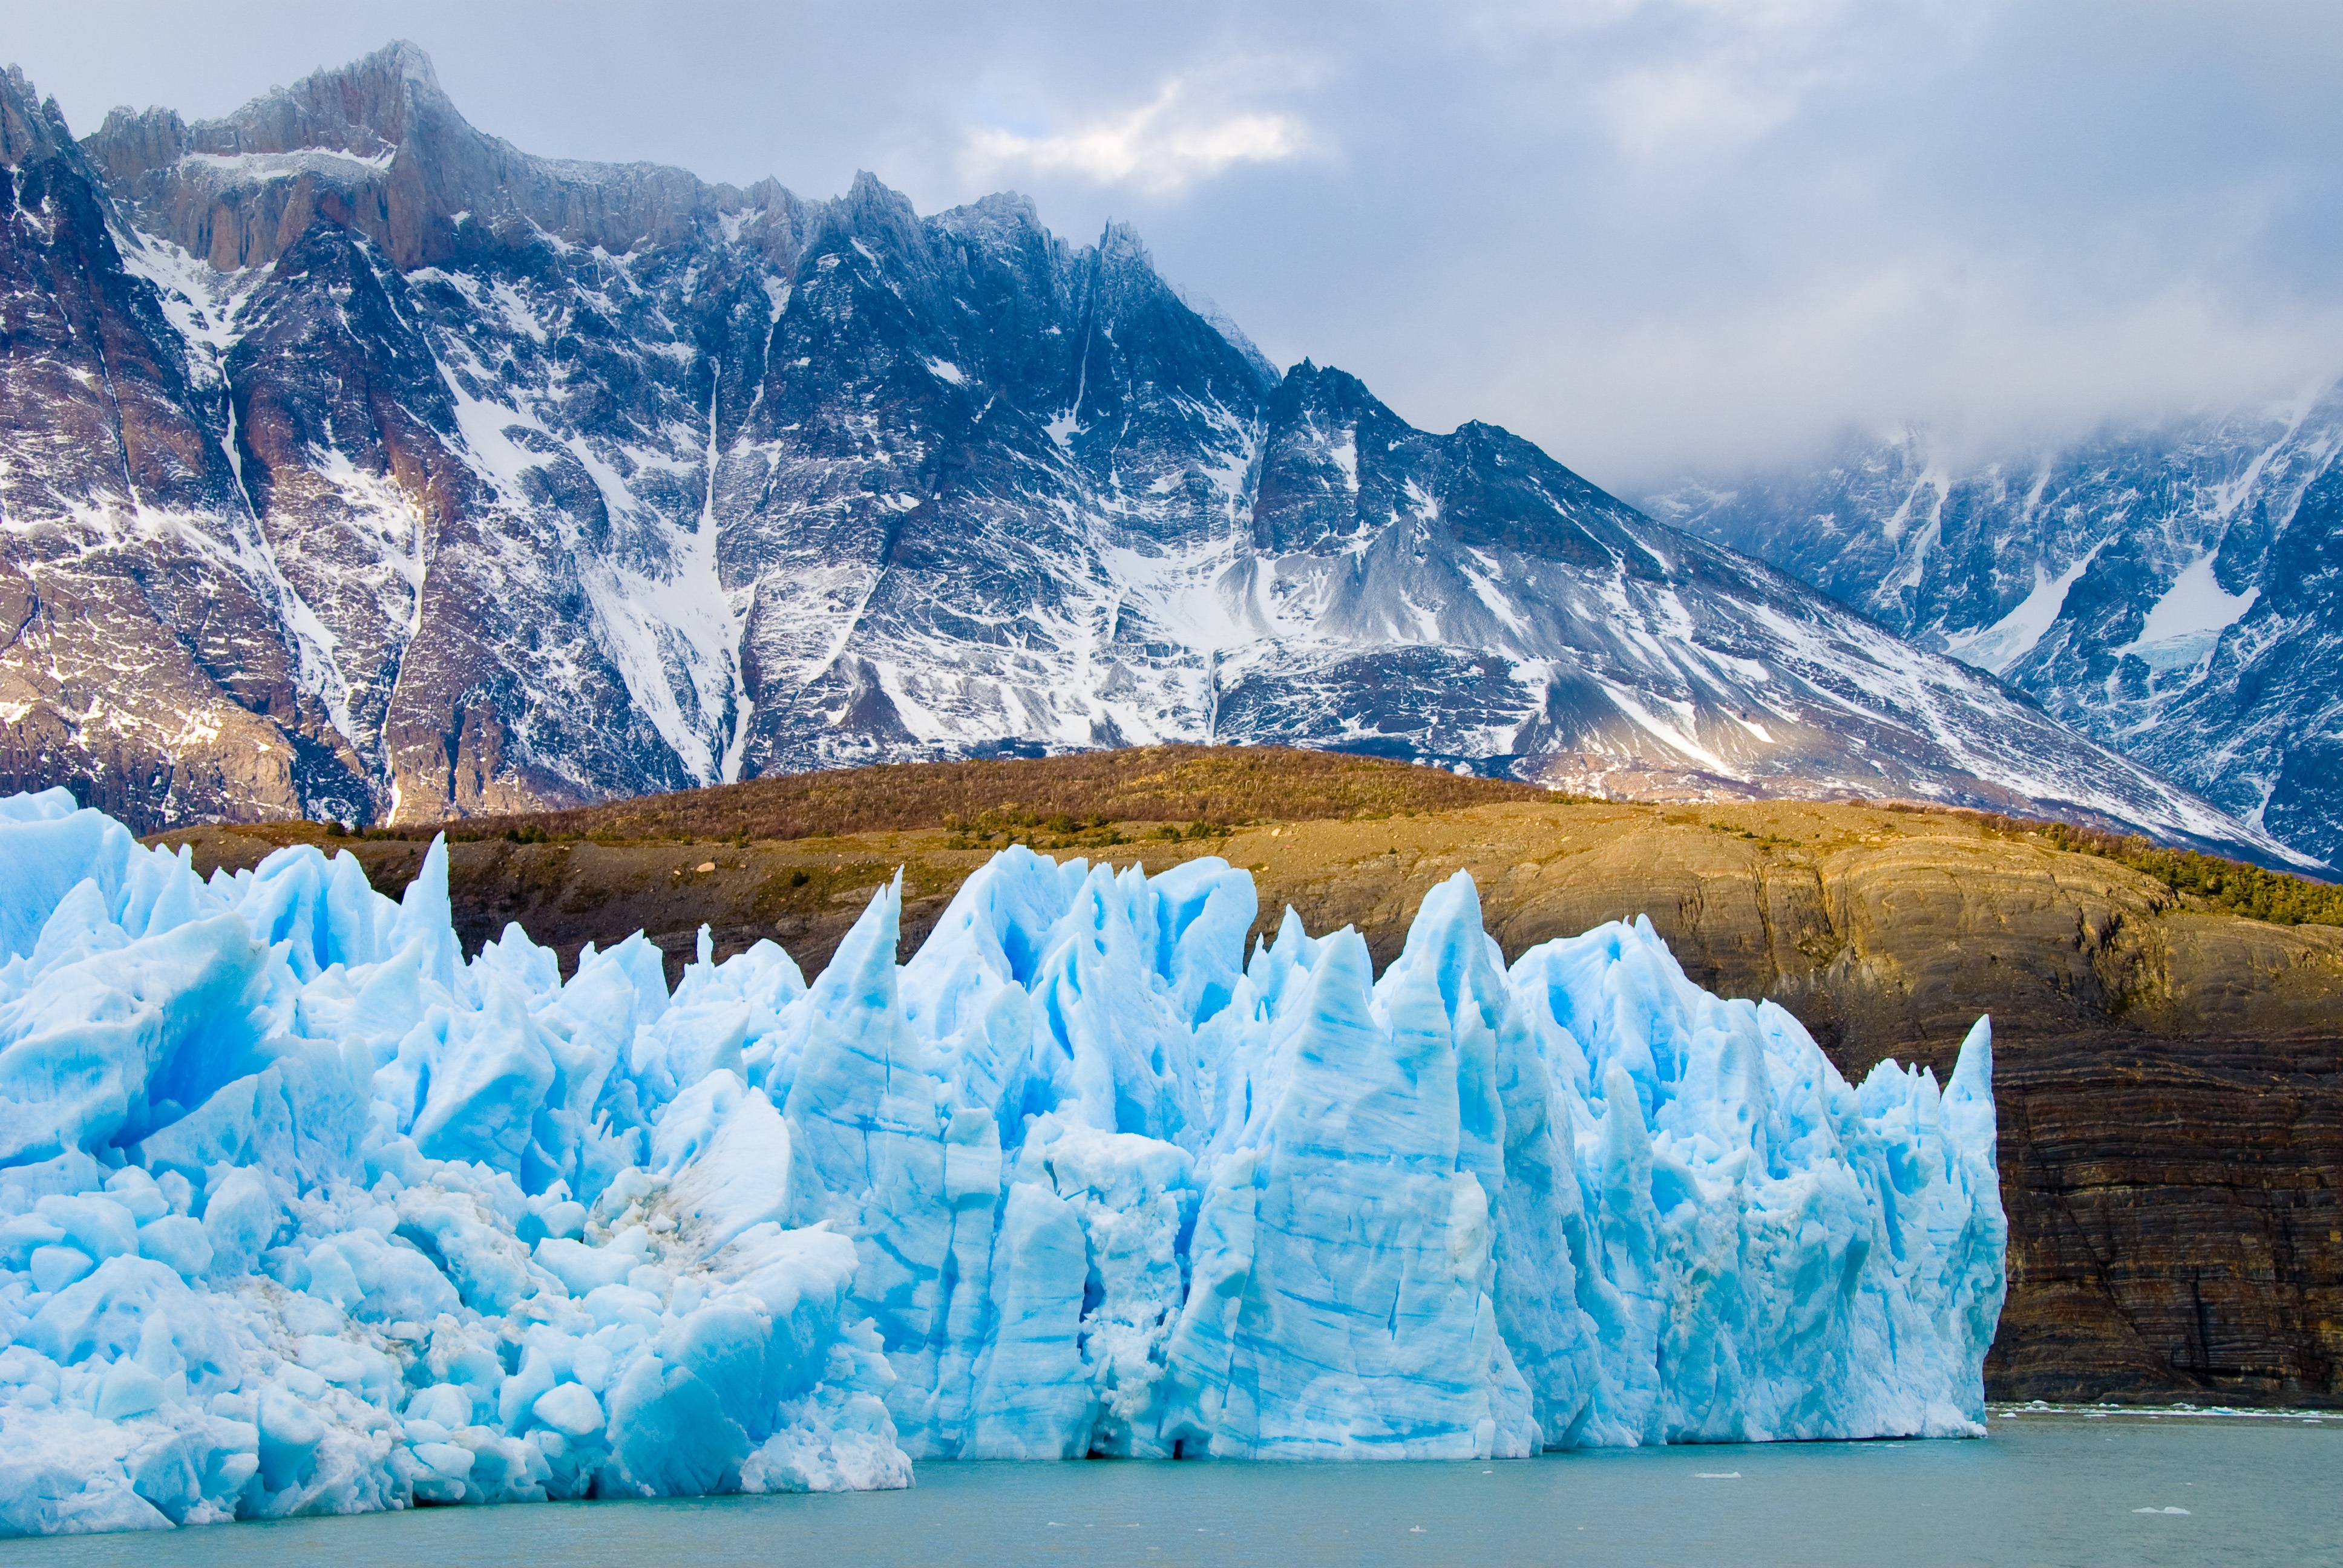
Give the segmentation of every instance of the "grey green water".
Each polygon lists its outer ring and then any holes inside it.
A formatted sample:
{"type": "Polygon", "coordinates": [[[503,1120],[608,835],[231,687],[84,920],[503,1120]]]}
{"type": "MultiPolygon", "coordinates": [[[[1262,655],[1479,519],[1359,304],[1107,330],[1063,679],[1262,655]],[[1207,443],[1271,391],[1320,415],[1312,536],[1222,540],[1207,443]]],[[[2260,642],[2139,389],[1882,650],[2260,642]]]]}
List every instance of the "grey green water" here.
{"type": "Polygon", "coordinates": [[[2017,1413],[1980,1441],[1763,1445],[1572,1453],[1500,1463],[1282,1466],[1198,1463],[926,1464],[910,1493],[426,1510],[396,1515],[220,1526],[157,1535],[0,1543],[0,1564],[398,1568],[425,1564],[561,1563],[562,1568],[881,1563],[1312,1565],[1491,1563],[1838,1565],[2343,1563],[2343,1414],[2322,1419],[2017,1413]]]}

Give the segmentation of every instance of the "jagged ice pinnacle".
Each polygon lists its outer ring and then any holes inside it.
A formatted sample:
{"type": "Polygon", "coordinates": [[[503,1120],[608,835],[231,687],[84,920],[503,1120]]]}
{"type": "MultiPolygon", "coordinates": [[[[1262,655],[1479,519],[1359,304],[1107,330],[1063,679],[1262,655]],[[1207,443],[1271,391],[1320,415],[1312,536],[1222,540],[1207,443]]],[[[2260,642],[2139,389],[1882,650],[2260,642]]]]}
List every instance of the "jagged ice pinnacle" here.
{"type": "Polygon", "coordinates": [[[1154,876],[1006,850],[970,879],[917,955],[896,963],[900,885],[881,890],[813,985],[769,941],[717,964],[706,942],[672,995],[644,938],[582,954],[571,980],[517,927],[466,961],[451,930],[444,845],[397,904],[371,891],[356,860],[300,847],[209,880],[58,789],[0,806],[0,1532],[91,1531],[448,1502],[904,1486],[914,1457],[1469,1458],[1587,1445],[1975,1432],[2005,1278],[1987,1026],[1979,1020],[1947,1085],[1886,1062],[1852,1087],[1781,1008],[1713,997],[1688,981],[1644,920],[1541,945],[1505,969],[1463,873],[1427,896],[1402,954],[1378,980],[1357,932],[1310,937],[1295,917],[1245,958],[1258,904],[1249,875],[1206,858],[1154,876]]]}

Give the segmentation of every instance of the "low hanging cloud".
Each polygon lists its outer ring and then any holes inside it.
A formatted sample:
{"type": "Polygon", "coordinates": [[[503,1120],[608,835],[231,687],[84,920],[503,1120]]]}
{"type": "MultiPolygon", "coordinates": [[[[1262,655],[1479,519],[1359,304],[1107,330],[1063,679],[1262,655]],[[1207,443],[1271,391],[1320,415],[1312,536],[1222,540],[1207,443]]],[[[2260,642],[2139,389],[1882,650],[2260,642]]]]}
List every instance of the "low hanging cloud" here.
{"type": "Polygon", "coordinates": [[[1289,115],[1228,106],[1177,78],[1165,82],[1150,103],[1053,134],[1028,135],[995,126],[970,132],[959,159],[963,176],[979,182],[1027,175],[1071,176],[1102,186],[1128,186],[1157,197],[1175,195],[1236,165],[1281,163],[1309,151],[1312,141],[1302,122],[1289,115]]]}

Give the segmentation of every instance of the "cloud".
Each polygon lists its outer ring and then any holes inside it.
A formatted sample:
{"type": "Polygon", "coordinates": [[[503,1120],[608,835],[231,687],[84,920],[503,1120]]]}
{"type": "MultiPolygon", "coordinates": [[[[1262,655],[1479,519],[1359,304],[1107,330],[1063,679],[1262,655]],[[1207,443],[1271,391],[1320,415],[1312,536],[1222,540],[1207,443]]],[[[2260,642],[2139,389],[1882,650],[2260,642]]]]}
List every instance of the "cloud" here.
{"type": "Polygon", "coordinates": [[[11,18],[10,51],[85,132],[126,98],[203,116],[404,34],[431,49],[449,94],[481,127],[548,156],[671,162],[743,186],[768,173],[809,198],[836,194],[868,167],[931,212],[1014,185],[1060,235],[1093,236],[1109,217],[1134,222],[1170,279],[1216,298],[1275,361],[1340,364],[1413,421],[1437,429],[1473,417],[1507,425],[1597,481],[1634,495],[1691,469],[1799,460],[1846,428],[1924,424],[1995,447],[2166,410],[2289,392],[2343,364],[2343,96],[2332,90],[2343,13],[2332,1],[1908,0],[1307,0],[1104,7],[1081,0],[896,0],[885,6],[789,6],[699,0],[696,26],[621,0],[246,2],[235,30],[171,0],[113,0],[133,20],[93,50],[83,8],[32,7],[11,18]]]}
{"type": "Polygon", "coordinates": [[[1866,78],[1916,85],[1969,50],[1993,1],[1907,0],[1891,8],[1852,0],[1576,0],[1542,6],[1486,5],[1467,29],[1485,74],[1507,77],[1553,101],[1583,104],[1590,113],[1584,128],[1634,161],[1728,156],[1794,126],[1817,102],[1866,78]]]}
{"type": "Polygon", "coordinates": [[[1071,175],[1098,185],[1130,186],[1154,196],[1172,196],[1240,164],[1275,164],[1308,152],[1312,142],[1304,124],[1291,115],[1222,106],[1177,77],[1165,82],[1151,100],[1133,110],[1101,118],[1057,134],[1027,135],[994,126],[969,132],[959,160],[963,176],[980,182],[1027,174],[1071,175]]]}
{"type": "Polygon", "coordinates": [[[1745,146],[1791,123],[1809,96],[1860,65],[1860,55],[1836,14],[1841,7],[1775,4],[1723,12],[1710,7],[1646,6],[1643,12],[1664,11],[1675,25],[1664,28],[1593,91],[1615,140],[1632,156],[1642,158],[1745,146]]]}

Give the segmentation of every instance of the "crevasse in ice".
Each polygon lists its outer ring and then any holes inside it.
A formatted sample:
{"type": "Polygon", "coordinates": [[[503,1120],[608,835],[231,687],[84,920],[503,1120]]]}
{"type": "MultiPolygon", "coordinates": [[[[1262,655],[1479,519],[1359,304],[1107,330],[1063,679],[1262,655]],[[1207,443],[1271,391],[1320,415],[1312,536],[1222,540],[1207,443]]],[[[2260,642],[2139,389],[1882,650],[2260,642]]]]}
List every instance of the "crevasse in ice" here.
{"type": "Polygon", "coordinates": [[[1355,931],[1311,938],[1293,916],[1246,958],[1257,898],[1246,873],[1202,859],[1153,877],[1007,850],[972,876],[911,960],[897,964],[900,885],[878,895],[811,987],[776,945],[693,963],[670,995],[659,950],[640,937],[581,956],[571,980],[517,927],[466,961],[451,930],[443,846],[398,903],[373,893],[355,859],[303,848],[210,879],[54,790],[0,804],[0,1532],[96,1530],[464,1501],[904,1486],[914,1457],[1470,1458],[1594,1444],[1976,1432],[2004,1277],[1988,1027],[1979,1020],[1948,1083],[1885,1062],[1853,1087],[1779,1007],[1715,998],[1689,982],[1644,920],[1535,947],[1507,970],[1463,874],[1434,889],[1381,978],[1355,931]]]}

